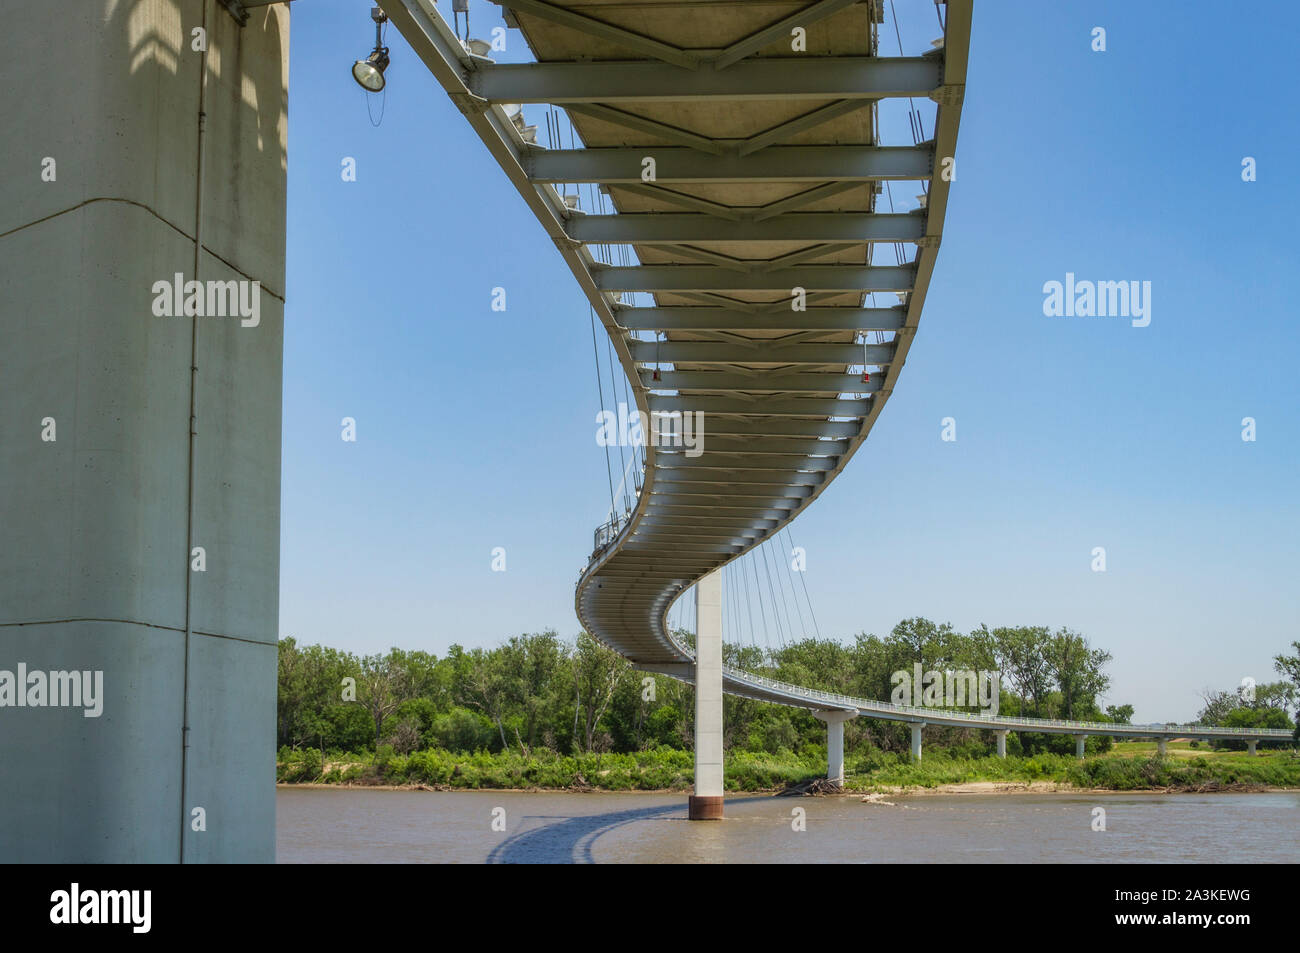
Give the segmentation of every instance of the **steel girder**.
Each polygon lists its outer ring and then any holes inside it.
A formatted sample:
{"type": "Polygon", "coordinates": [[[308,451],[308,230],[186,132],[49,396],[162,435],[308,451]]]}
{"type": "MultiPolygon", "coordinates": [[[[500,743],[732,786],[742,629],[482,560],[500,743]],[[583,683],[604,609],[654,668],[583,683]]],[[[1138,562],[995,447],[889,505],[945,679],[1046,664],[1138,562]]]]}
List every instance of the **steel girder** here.
{"type": "Polygon", "coordinates": [[[567,62],[485,65],[466,73],[467,86],[473,94],[491,103],[547,103],[562,105],[591,103],[596,90],[599,103],[628,105],[637,103],[766,100],[871,100],[894,97],[927,97],[942,85],[942,63],[931,57],[891,58],[869,57],[813,57],[795,56],[746,60],[725,71],[688,71],[660,62],[567,62]]]}

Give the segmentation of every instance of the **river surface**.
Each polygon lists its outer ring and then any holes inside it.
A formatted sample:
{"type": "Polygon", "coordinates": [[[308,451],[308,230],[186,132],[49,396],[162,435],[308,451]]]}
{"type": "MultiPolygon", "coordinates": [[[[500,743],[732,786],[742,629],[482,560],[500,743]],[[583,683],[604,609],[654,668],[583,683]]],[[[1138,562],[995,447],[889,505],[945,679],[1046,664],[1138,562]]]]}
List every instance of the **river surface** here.
{"type": "Polygon", "coordinates": [[[812,798],[729,796],[724,821],[690,823],[686,818],[686,795],[488,792],[425,792],[280,788],[277,793],[277,850],[280,863],[531,863],[817,863],[1256,862],[1300,862],[1300,792],[1249,794],[1104,795],[1070,794],[930,795],[889,798],[895,804],[865,803],[857,797],[812,798]],[[1105,809],[1105,832],[1093,830],[1096,807],[1105,809]],[[805,830],[795,830],[795,808],[806,811],[805,830]]]}

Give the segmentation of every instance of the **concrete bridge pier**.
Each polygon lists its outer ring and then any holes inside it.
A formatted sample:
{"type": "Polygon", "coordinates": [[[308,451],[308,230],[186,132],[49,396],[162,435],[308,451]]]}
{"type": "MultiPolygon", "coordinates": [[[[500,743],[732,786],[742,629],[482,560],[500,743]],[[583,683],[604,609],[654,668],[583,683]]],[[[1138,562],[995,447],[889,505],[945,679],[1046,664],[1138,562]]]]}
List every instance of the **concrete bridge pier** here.
{"type": "Polygon", "coordinates": [[[1167,756],[1167,739],[1163,738],[1157,739],[1158,751],[1158,755],[1162,758],[1167,756]]]}
{"type": "Polygon", "coordinates": [[[1248,746],[1248,754],[1253,756],[1257,754],[1257,740],[1248,740],[1247,744],[1248,746]]]}
{"type": "Polygon", "coordinates": [[[859,715],[856,711],[821,711],[813,713],[814,717],[826,723],[828,736],[828,764],[827,779],[836,785],[842,785],[844,781],[844,723],[859,715]]]}
{"type": "Polygon", "coordinates": [[[1002,729],[1000,730],[994,730],[997,748],[997,757],[1005,759],[1007,756],[1007,740],[1009,733],[1009,729],[1002,729]]]}
{"type": "Polygon", "coordinates": [[[1088,736],[1084,734],[1075,735],[1076,745],[1076,757],[1080,760],[1084,760],[1085,756],[1085,748],[1086,740],[1088,736]]]}
{"type": "Polygon", "coordinates": [[[922,757],[922,730],[926,723],[922,722],[911,724],[911,756],[913,761],[919,763],[922,757]]]}
{"type": "Polygon", "coordinates": [[[720,570],[715,570],[696,583],[696,657],[695,690],[696,696],[694,793],[688,800],[688,815],[690,820],[707,820],[722,819],[724,805],[722,639],[722,576],[720,570]]]}
{"type": "Polygon", "coordinates": [[[0,61],[0,130],[0,345],[0,672],[59,673],[65,692],[0,712],[0,858],[23,863],[274,862],[275,856],[275,754],[289,10],[283,5],[255,7],[243,27],[215,0],[48,0],[40,4],[3,3],[10,37],[0,61]]]}

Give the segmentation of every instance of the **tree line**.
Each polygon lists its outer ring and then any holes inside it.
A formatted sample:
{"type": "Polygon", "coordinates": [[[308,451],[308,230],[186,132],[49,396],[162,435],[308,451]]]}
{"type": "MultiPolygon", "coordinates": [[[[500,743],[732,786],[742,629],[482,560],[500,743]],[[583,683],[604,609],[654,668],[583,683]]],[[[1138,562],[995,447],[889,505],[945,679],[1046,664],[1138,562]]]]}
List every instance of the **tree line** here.
{"type": "MultiPolygon", "coordinates": [[[[294,638],[282,639],[279,651],[278,744],[358,753],[389,745],[399,754],[431,748],[461,751],[633,752],[663,746],[685,750],[693,747],[693,687],[668,677],[639,671],[583,632],[571,643],[548,631],[518,636],[493,649],[450,647],[445,655],[394,648],[385,654],[357,655],[321,645],[300,646],[294,638]]],[[[1133,705],[1098,705],[1111,683],[1104,670],[1112,657],[1076,631],[1033,626],[980,628],[964,633],[920,617],[901,621],[886,637],[860,633],[850,645],[827,639],[805,639],[771,649],[725,644],[724,661],[729,665],[791,683],[869,699],[890,700],[894,674],[920,663],[925,671],[1000,671],[999,714],[1128,723],[1133,705]]],[[[726,695],[724,744],[731,750],[802,753],[825,745],[825,727],[801,710],[726,695]]],[[[1220,719],[1285,719],[1296,693],[1261,685],[1250,702],[1217,699],[1202,712],[1202,723],[1220,719]]],[[[859,717],[845,725],[848,750],[906,751],[911,739],[906,725],[859,717]]],[[[927,727],[927,743],[976,755],[988,752],[991,734],[978,729],[927,727]]],[[[1013,732],[1011,753],[1073,750],[1070,737],[1013,732]]],[[[1110,740],[1094,737],[1089,744],[1105,750],[1110,740]]],[[[688,644],[694,637],[685,631],[675,634],[688,644]]]]}
{"type": "MultiPolygon", "coordinates": [[[[1294,656],[1282,654],[1274,657],[1274,670],[1283,677],[1278,681],[1258,684],[1248,680],[1230,690],[1202,689],[1201,694],[1203,705],[1197,719],[1200,724],[1240,728],[1293,728],[1293,741],[1300,741],[1300,641],[1291,643],[1294,656]]],[[[1243,741],[1215,741],[1216,747],[1243,749],[1247,744],[1243,741]]],[[[1267,747],[1274,743],[1264,742],[1267,747]]]]}

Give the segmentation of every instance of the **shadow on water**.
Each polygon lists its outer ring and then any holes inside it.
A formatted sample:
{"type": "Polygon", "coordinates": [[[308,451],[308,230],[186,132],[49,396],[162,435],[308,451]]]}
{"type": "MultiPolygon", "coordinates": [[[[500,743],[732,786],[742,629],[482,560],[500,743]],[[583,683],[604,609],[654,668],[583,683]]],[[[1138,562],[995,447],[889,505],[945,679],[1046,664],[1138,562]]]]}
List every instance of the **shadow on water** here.
{"type": "MultiPolygon", "coordinates": [[[[493,849],[485,861],[491,864],[526,863],[594,863],[592,849],[596,840],[602,835],[619,827],[639,821],[674,818],[685,821],[686,804],[682,803],[664,807],[649,807],[559,819],[536,815],[525,818],[544,822],[542,826],[514,834],[493,849]]],[[[728,800],[728,806],[770,800],[768,795],[728,800]]]]}

